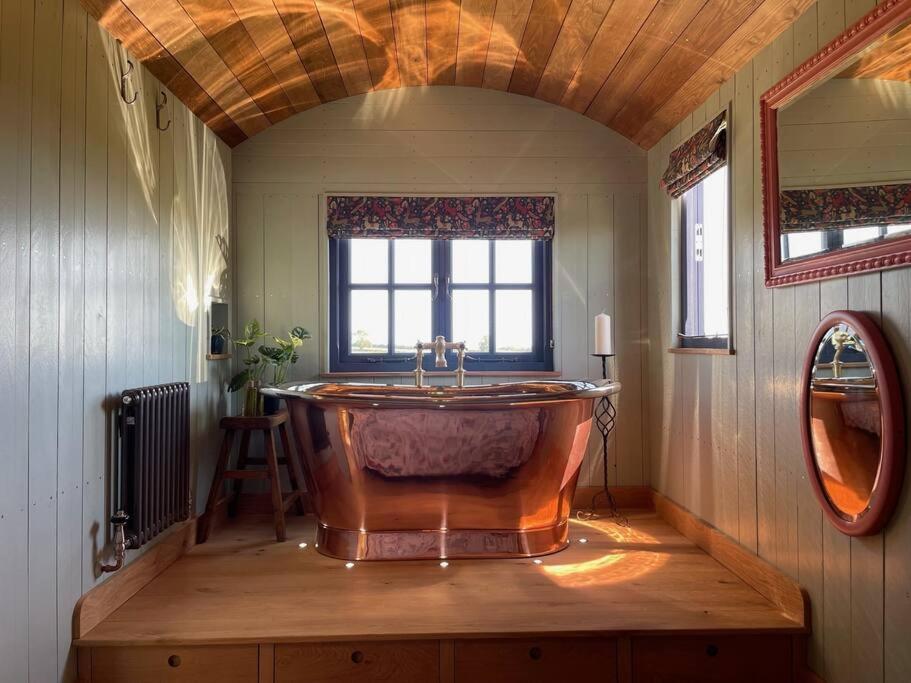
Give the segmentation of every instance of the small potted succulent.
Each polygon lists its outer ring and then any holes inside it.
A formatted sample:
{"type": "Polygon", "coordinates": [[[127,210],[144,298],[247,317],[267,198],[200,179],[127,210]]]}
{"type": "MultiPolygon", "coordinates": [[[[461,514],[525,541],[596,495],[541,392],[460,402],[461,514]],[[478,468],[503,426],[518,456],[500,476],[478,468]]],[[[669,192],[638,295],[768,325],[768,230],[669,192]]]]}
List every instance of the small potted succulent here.
{"type": "Polygon", "coordinates": [[[213,355],[220,355],[225,353],[225,348],[227,337],[230,335],[226,327],[213,327],[211,332],[210,347],[210,353],[213,355]]]}

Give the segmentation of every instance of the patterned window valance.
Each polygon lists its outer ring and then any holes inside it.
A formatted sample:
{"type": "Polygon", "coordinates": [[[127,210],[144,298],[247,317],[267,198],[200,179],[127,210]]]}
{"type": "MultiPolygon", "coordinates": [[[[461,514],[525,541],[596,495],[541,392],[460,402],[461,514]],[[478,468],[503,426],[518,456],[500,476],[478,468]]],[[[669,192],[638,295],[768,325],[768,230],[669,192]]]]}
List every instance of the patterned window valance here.
{"type": "Polygon", "coordinates": [[[780,192],[780,230],[784,233],[790,233],[823,230],[836,230],[869,225],[911,224],[911,184],[890,184],[886,185],[790,190],[780,192]]]}
{"type": "Polygon", "coordinates": [[[677,198],[710,174],[724,165],[727,160],[727,112],[724,111],[704,126],[684,143],[671,152],[668,166],[661,180],[661,185],[672,197],[677,198]]]}
{"type": "Polygon", "coordinates": [[[554,198],[547,196],[502,197],[329,196],[327,210],[327,231],[330,238],[408,238],[449,239],[480,238],[552,240],[555,228],[554,198]]]}

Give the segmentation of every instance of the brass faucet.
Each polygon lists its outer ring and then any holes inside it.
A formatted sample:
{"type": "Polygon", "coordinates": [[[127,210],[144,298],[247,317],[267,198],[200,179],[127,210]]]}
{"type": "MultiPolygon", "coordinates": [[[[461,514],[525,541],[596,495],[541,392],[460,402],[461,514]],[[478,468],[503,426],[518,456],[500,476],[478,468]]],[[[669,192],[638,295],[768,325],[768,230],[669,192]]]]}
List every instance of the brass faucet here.
{"type": "Polygon", "coordinates": [[[429,343],[418,341],[415,346],[416,352],[415,386],[419,388],[423,386],[424,371],[422,365],[424,350],[433,350],[436,356],[435,368],[447,368],[446,350],[457,349],[457,368],[455,372],[458,387],[463,388],[465,375],[464,362],[466,348],[464,342],[447,342],[444,336],[438,335],[433,342],[429,343]]]}

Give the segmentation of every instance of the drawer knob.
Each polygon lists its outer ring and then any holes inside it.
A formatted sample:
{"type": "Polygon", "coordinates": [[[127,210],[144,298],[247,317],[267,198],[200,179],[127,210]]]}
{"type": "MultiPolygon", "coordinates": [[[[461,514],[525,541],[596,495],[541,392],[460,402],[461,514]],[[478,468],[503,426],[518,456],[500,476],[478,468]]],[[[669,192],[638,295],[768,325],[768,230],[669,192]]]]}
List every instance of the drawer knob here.
{"type": "Polygon", "coordinates": [[[171,655],[168,659],[168,665],[173,668],[178,668],[181,664],[181,657],[177,655],[171,655]]]}
{"type": "Polygon", "coordinates": [[[541,659],[543,655],[542,649],[538,646],[535,646],[529,649],[529,656],[531,659],[536,661],[541,659]]]}
{"type": "Polygon", "coordinates": [[[363,652],[357,650],[351,653],[351,661],[356,664],[361,664],[364,660],[364,656],[363,652]]]}
{"type": "Polygon", "coordinates": [[[714,657],[718,655],[719,651],[718,645],[710,644],[706,648],[706,654],[710,657],[714,657]]]}

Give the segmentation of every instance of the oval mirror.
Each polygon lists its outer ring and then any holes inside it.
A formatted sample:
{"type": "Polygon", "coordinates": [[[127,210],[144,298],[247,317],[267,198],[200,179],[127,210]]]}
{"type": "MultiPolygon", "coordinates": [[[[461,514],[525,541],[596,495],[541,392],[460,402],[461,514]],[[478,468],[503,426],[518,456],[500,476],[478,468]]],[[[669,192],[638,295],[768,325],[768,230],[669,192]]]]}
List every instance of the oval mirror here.
{"type": "Polygon", "coordinates": [[[893,356],[878,326],[866,314],[844,311],[830,313],[820,324],[810,342],[802,379],[801,423],[805,460],[815,493],[830,521],[845,534],[857,536],[874,534],[886,524],[897,500],[903,477],[905,453],[903,401],[893,356]]]}

